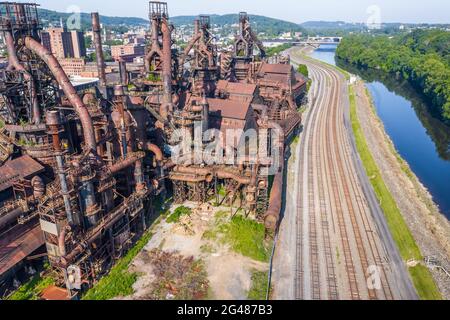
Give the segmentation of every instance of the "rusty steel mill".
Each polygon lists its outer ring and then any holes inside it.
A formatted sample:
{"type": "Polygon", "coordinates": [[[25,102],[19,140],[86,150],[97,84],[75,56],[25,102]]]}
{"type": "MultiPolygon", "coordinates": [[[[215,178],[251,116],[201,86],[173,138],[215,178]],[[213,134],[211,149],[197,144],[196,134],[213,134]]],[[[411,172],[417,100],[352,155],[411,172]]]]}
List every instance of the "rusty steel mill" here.
{"type": "Polygon", "coordinates": [[[74,87],[58,61],[41,42],[42,25],[38,15],[38,4],[28,3],[0,2],[0,28],[6,42],[9,64],[0,74],[0,139],[0,284],[9,282],[17,271],[30,261],[47,256],[52,269],[58,274],[57,285],[66,287],[69,267],[78,267],[81,273],[82,290],[91,286],[107,272],[118,258],[124,255],[151,225],[157,200],[172,197],[175,204],[190,201],[201,203],[208,201],[223,189],[226,193],[224,203],[251,213],[271,231],[277,227],[281,210],[285,155],[290,141],[300,131],[301,117],[297,110],[305,96],[307,80],[293,69],[287,56],[270,63],[263,46],[252,30],[248,15],[239,13],[239,27],[232,52],[218,52],[208,16],[200,16],[195,22],[195,34],[184,50],[176,49],[171,37],[175,27],[170,23],[167,3],[149,2],[149,26],[144,64],[140,72],[129,72],[124,61],[119,61],[120,79],[117,83],[108,82],[102,50],[101,25],[98,13],[92,13],[92,26],[99,80],[96,88],[80,91],[74,87]],[[281,168],[271,177],[261,173],[272,164],[269,158],[244,161],[237,165],[215,164],[180,165],[172,161],[168,147],[173,136],[180,129],[194,130],[195,121],[202,122],[202,130],[250,129],[271,131],[275,127],[282,127],[283,137],[275,147],[279,149],[281,168]]]}

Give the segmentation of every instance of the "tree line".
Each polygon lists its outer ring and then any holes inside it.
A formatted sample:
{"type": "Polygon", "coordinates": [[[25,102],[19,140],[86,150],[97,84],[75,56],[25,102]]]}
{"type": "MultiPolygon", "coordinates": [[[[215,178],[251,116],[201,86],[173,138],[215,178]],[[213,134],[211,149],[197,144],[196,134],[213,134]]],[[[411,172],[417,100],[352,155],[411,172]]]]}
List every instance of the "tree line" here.
{"type": "Polygon", "coordinates": [[[409,81],[427,97],[431,100],[433,108],[441,115],[443,120],[450,124],[450,33],[442,30],[416,30],[410,33],[391,37],[385,36],[355,35],[344,38],[338,47],[336,54],[338,58],[362,68],[370,68],[400,75],[409,81]]]}

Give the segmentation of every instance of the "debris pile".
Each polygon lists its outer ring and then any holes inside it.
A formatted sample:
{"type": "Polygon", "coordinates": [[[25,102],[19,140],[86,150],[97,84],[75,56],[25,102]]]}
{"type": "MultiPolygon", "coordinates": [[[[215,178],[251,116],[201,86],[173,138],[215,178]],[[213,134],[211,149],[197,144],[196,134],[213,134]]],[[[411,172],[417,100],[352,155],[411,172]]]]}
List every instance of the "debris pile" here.
{"type": "Polygon", "coordinates": [[[206,272],[202,261],[196,260],[192,257],[185,257],[177,253],[169,253],[156,249],[148,252],[148,263],[152,265],[152,268],[155,278],[154,282],[150,285],[149,292],[142,298],[150,300],[198,300],[205,299],[207,296],[209,285],[206,272]]]}

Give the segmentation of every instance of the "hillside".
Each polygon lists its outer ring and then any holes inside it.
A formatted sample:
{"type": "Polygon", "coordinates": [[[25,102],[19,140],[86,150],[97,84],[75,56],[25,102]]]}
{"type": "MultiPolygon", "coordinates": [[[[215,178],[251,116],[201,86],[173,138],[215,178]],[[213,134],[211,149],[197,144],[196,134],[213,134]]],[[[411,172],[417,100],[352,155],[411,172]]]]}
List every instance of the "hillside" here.
{"type": "MultiPolygon", "coordinates": [[[[100,18],[102,24],[110,26],[146,26],[150,23],[146,20],[141,18],[131,17],[110,17],[101,15],[100,18]]],[[[39,8],[39,14],[41,19],[45,26],[52,25],[59,26],[61,18],[65,21],[73,14],[67,13],[58,12],[39,8]]],[[[91,26],[91,17],[89,13],[81,13],[81,25],[82,29],[89,29],[91,26]]]]}
{"type": "MultiPolygon", "coordinates": [[[[295,23],[267,17],[263,16],[253,15],[249,15],[252,24],[258,33],[262,32],[271,35],[277,35],[285,32],[296,31],[304,31],[304,29],[299,25],[295,23]]],[[[224,15],[210,15],[211,19],[211,23],[216,25],[223,26],[230,26],[238,23],[239,19],[238,14],[228,14],[224,15]]],[[[172,23],[177,26],[186,25],[192,25],[197,16],[179,16],[171,18],[172,23]]]]}
{"type": "MultiPolygon", "coordinates": [[[[304,31],[302,27],[294,23],[267,17],[255,15],[250,15],[250,20],[257,32],[262,32],[271,35],[277,35],[285,32],[294,31],[304,31]]],[[[148,26],[149,24],[148,20],[134,17],[118,17],[100,16],[101,23],[108,26],[125,26],[129,27],[144,26],[148,26]]],[[[71,14],[53,11],[45,9],[39,9],[40,16],[45,26],[51,25],[59,27],[61,18],[65,21],[69,18],[71,14]]],[[[238,14],[228,14],[226,15],[211,15],[211,23],[221,26],[230,26],[238,22],[238,14]]],[[[175,26],[188,25],[192,25],[197,16],[177,16],[171,17],[171,21],[175,26]]],[[[90,28],[90,13],[81,13],[81,26],[83,30],[90,28]]]]}

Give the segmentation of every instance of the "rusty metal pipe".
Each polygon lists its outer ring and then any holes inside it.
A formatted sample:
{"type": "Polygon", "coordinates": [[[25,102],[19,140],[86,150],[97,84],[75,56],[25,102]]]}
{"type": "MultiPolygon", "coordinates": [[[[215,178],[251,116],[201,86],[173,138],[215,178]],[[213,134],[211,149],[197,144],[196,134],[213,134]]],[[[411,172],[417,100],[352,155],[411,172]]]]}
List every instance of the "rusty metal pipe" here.
{"type": "Polygon", "coordinates": [[[182,70],[183,70],[186,58],[189,54],[192,49],[197,42],[201,39],[202,35],[201,33],[196,33],[192,39],[188,42],[187,46],[183,52],[182,56],[181,56],[179,64],[181,69],[182,70]]]}
{"type": "Polygon", "coordinates": [[[49,128],[49,132],[52,136],[53,146],[54,151],[57,165],[57,173],[60,181],[61,189],[61,193],[63,198],[67,220],[70,225],[75,222],[71,205],[68,186],[67,181],[64,165],[63,155],[59,135],[59,128],[61,124],[59,112],[55,110],[50,110],[52,111],[47,112],[46,121],[49,128]]]}
{"type": "Polygon", "coordinates": [[[115,164],[110,167],[111,174],[115,174],[131,166],[137,162],[137,161],[141,160],[145,157],[145,153],[143,152],[135,152],[137,153],[130,154],[124,159],[115,164]]]}
{"type": "Polygon", "coordinates": [[[101,33],[101,28],[98,11],[91,14],[92,25],[93,33],[93,40],[95,48],[97,64],[98,71],[100,82],[100,86],[105,87],[106,85],[105,63],[104,60],[102,44],[101,33]]]}
{"type": "MultiPolygon", "coordinates": [[[[279,221],[281,213],[282,205],[284,174],[285,159],[284,158],[284,135],[283,133],[279,139],[278,143],[280,151],[280,170],[275,176],[271,192],[269,203],[269,207],[264,217],[265,225],[267,229],[271,230],[275,230],[279,221]]],[[[276,128],[277,124],[270,121],[269,124],[272,128],[276,128]]]]}
{"type": "Polygon", "coordinates": [[[164,19],[162,24],[163,42],[163,75],[164,95],[164,99],[163,103],[166,104],[168,111],[172,111],[173,107],[172,100],[172,53],[171,48],[172,44],[171,35],[171,29],[168,20],[164,19]]]}
{"type": "Polygon", "coordinates": [[[150,68],[151,60],[156,53],[161,59],[162,55],[161,48],[159,42],[158,19],[153,19],[151,23],[152,27],[152,44],[150,52],[145,56],[145,64],[146,72],[150,72],[150,68]]]}
{"type": "Polygon", "coordinates": [[[55,77],[64,93],[78,115],[82,126],[85,142],[90,151],[95,152],[97,146],[96,143],[95,134],[92,120],[86,107],[77,93],[66,74],[57,60],[44,46],[31,37],[27,36],[25,39],[25,46],[30,50],[37,54],[47,65],[55,77]]]}
{"type": "Polygon", "coordinates": [[[127,70],[127,66],[125,61],[121,58],[120,57],[119,64],[119,68],[121,84],[125,86],[127,86],[129,82],[127,70]]]}
{"type": "Polygon", "coordinates": [[[195,183],[201,182],[205,181],[209,183],[213,181],[214,176],[211,174],[204,175],[200,175],[193,173],[173,173],[170,175],[170,179],[175,181],[179,181],[195,183]]]}
{"type": "Polygon", "coordinates": [[[242,176],[225,170],[220,169],[216,171],[216,174],[219,179],[230,179],[234,180],[239,183],[243,185],[247,185],[251,184],[251,178],[242,176]]]}
{"type": "Polygon", "coordinates": [[[155,155],[155,159],[159,162],[162,162],[163,160],[163,154],[161,150],[157,145],[147,142],[146,147],[147,150],[151,152],[155,155]]]}
{"type": "Polygon", "coordinates": [[[174,168],[174,172],[177,173],[183,173],[200,175],[204,175],[213,174],[214,172],[214,170],[213,169],[203,168],[189,167],[183,166],[177,166],[174,168]]]}
{"type": "Polygon", "coordinates": [[[64,257],[67,253],[66,250],[66,246],[65,244],[66,240],[66,236],[67,232],[71,230],[69,226],[65,226],[67,227],[62,228],[61,232],[58,237],[58,245],[60,256],[64,257]]]}
{"type": "Polygon", "coordinates": [[[21,207],[14,209],[11,211],[0,217],[0,228],[1,228],[7,225],[15,220],[22,215],[26,213],[26,211],[21,207]]]}
{"type": "Polygon", "coordinates": [[[275,230],[281,213],[282,203],[282,195],[283,185],[284,169],[275,176],[270,196],[269,207],[264,217],[265,225],[267,229],[271,230],[275,230]]]}
{"type": "Polygon", "coordinates": [[[94,228],[90,234],[90,236],[84,241],[83,245],[79,245],[74,248],[70,253],[62,257],[62,265],[66,267],[79,255],[85,251],[86,247],[92,244],[100,237],[104,234],[104,231],[109,229],[127,213],[126,209],[128,204],[129,203],[125,202],[110,215],[104,220],[102,224],[94,228]]]}
{"type": "Polygon", "coordinates": [[[26,81],[27,79],[30,92],[32,105],[32,119],[33,123],[39,125],[41,122],[41,114],[37,97],[36,84],[30,73],[25,69],[18,59],[14,43],[14,40],[11,31],[7,31],[5,34],[5,43],[7,48],[8,56],[9,63],[7,69],[9,71],[14,70],[14,69],[23,73],[26,81]]]}

